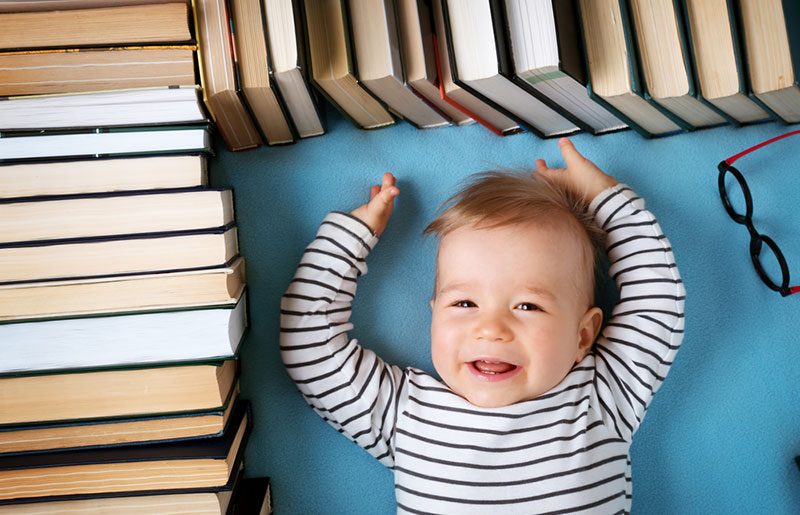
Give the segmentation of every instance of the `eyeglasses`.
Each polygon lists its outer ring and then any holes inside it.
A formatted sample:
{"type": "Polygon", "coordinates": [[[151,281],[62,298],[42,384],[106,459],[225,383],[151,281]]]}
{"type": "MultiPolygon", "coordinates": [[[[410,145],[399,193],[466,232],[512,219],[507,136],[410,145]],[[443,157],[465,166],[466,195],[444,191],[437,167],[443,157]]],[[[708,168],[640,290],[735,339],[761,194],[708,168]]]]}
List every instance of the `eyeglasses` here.
{"type": "Polygon", "coordinates": [[[740,158],[760,148],[792,135],[800,134],[800,129],[776,137],[761,143],[720,162],[718,166],[718,184],[721,200],[729,216],[737,223],[745,226],[750,234],[750,255],[756,271],[763,282],[771,289],[778,292],[785,297],[792,294],[800,292],[800,286],[789,287],[789,270],[783,254],[775,242],[768,236],[760,234],[754,227],[752,222],[753,206],[751,192],[743,176],[732,164],[740,158]],[[780,285],[773,281],[764,268],[760,258],[764,244],[769,248],[776,259],[782,275],[780,285]],[[739,187],[744,198],[745,206],[744,214],[739,213],[730,201],[725,179],[728,174],[732,175],[739,187]]]}

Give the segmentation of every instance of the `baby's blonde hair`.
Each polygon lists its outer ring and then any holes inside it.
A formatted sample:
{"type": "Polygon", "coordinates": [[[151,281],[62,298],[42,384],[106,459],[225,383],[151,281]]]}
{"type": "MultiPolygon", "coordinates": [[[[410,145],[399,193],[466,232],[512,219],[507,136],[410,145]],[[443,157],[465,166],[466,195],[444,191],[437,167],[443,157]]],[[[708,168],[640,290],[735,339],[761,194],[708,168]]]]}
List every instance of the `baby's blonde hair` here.
{"type": "MultiPolygon", "coordinates": [[[[605,235],[588,212],[586,201],[559,182],[539,173],[524,171],[503,170],[483,172],[471,175],[465,184],[441,206],[442,212],[424,229],[424,234],[441,238],[460,227],[469,226],[491,228],[530,223],[566,226],[573,235],[581,240],[584,251],[585,276],[588,281],[587,299],[591,306],[595,303],[595,288],[600,252],[605,235]]],[[[576,280],[577,285],[580,290],[580,281],[576,280]]]]}

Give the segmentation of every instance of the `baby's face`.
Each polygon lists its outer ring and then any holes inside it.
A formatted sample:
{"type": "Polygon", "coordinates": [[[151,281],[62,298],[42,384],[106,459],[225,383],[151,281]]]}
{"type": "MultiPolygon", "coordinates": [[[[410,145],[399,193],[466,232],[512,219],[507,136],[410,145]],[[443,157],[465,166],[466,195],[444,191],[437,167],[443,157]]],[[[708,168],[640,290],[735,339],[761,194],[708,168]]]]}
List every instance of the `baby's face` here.
{"type": "Polygon", "coordinates": [[[461,227],[443,237],[439,246],[436,293],[431,305],[433,310],[431,331],[433,363],[442,380],[454,391],[476,406],[498,407],[537,397],[556,386],[576,363],[586,355],[596,335],[596,328],[586,330],[587,306],[578,286],[585,274],[584,254],[580,242],[563,228],[534,225],[512,226],[487,229],[461,227]]]}

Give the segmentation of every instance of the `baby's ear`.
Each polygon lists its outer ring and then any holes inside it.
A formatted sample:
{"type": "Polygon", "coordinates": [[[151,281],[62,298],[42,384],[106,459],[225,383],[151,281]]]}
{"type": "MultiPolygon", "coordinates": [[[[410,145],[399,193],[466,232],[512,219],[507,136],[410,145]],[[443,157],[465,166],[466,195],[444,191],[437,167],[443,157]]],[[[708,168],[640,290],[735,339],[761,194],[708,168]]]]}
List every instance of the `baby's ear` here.
{"type": "Polygon", "coordinates": [[[430,301],[430,305],[432,311],[434,307],[435,299],[432,298],[430,301]]]}
{"type": "Polygon", "coordinates": [[[578,354],[576,359],[576,363],[582,361],[590,351],[598,335],[602,325],[603,313],[599,307],[591,307],[584,315],[581,320],[579,327],[578,354]]]}

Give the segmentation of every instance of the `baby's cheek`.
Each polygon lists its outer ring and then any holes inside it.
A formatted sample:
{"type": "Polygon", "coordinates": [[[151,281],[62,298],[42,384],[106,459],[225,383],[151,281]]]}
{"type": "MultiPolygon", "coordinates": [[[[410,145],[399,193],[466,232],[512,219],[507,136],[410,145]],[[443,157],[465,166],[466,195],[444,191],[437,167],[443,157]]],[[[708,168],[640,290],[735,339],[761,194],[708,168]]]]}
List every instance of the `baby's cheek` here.
{"type": "Polygon", "coordinates": [[[451,348],[447,345],[436,339],[432,333],[431,355],[434,368],[436,372],[439,376],[449,387],[453,388],[453,380],[455,372],[455,357],[451,348]]]}
{"type": "Polygon", "coordinates": [[[539,369],[548,377],[550,381],[562,379],[568,373],[575,361],[575,353],[568,345],[562,344],[549,345],[538,348],[538,360],[541,366],[539,369]]]}
{"type": "Polygon", "coordinates": [[[445,358],[447,354],[442,345],[437,344],[434,336],[432,334],[431,354],[433,365],[437,373],[438,373],[441,377],[444,371],[446,362],[445,358]]]}

